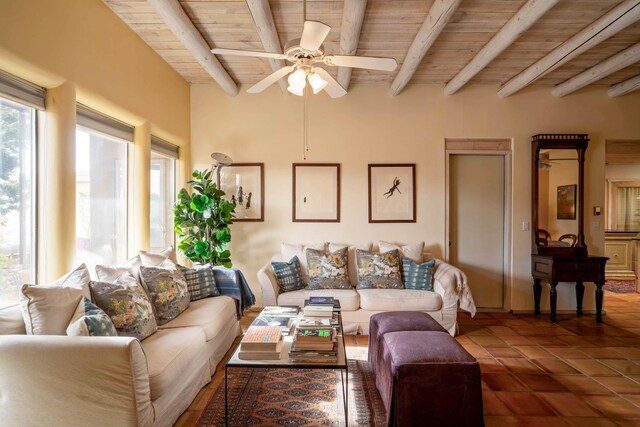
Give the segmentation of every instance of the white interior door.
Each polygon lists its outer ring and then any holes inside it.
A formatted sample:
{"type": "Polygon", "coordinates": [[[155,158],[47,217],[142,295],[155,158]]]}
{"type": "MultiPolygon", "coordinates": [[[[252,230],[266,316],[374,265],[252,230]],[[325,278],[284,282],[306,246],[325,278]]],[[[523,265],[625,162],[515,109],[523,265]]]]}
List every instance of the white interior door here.
{"type": "Polygon", "coordinates": [[[477,308],[504,308],[505,282],[505,155],[451,154],[449,160],[449,237],[450,241],[449,256],[450,263],[463,270],[467,277],[477,308]]]}

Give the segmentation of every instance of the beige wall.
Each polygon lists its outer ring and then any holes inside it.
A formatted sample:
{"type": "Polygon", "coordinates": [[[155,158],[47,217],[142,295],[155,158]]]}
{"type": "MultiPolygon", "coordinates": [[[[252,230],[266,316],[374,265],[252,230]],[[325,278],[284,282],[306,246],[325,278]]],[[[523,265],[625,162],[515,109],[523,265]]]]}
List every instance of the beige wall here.
{"type": "MultiPolygon", "coordinates": [[[[211,151],[227,152],[237,162],[265,162],[265,223],[237,223],[232,226],[232,258],[235,265],[243,270],[260,302],[261,297],[255,272],[279,249],[279,242],[338,241],[356,243],[381,240],[408,242],[423,240],[436,256],[443,257],[445,244],[445,138],[513,138],[512,233],[512,279],[511,300],[506,303],[514,310],[531,310],[533,305],[530,271],[530,232],[521,230],[522,221],[530,221],[530,137],[536,133],[571,132],[589,133],[592,139],[586,161],[586,205],[587,243],[592,254],[603,253],[604,241],[601,217],[596,217],[600,230],[592,230],[591,206],[604,204],[604,138],[637,138],[640,133],[640,93],[614,99],[607,97],[605,87],[588,88],[566,98],[553,98],[549,88],[530,88],[505,100],[496,95],[497,87],[478,86],[467,88],[454,96],[444,96],[441,87],[433,85],[410,85],[400,96],[390,97],[387,85],[354,85],[346,97],[331,100],[324,93],[309,98],[309,162],[339,162],[342,166],[342,221],[336,224],[291,223],[291,163],[302,161],[303,119],[303,99],[293,96],[283,96],[276,86],[259,95],[241,94],[234,98],[228,97],[214,85],[194,85],[191,90],[192,162],[194,168],[209,167],[211,151]],[[404,162],[417,164],[418,220],[416,224],[368,224],[367,219],[367,163],[404,162]]],[[[573,309],[575,302],[572,286],[559,286],[559,309],[573,309]]],[[[592,287],[588,287],[584,307],[593,307],[592,287]]],[[[548,296],[545,292],[543,307],[548,306],[548,296]]]]}
{"type": "MultiPolygon", "coordinates": [[[[49,89],[64,87],[66,93],[73,93],[75,97],[57,98],[67,104],[64,109],[56,108],[56,114],[45,113],[44,134],[45,148],[59,152],[75,153],[75,149],[64,149],[69,145],[75,146],[75,102],[81,103],[141,129],[136,131],[137,136],[153,134],[180,146],[183,159],[178,166],[178,181],[183,184],[190,175],[190,120],[189,85],[102,2],[97,0],[0,0],[0,69],[49,89]]],[[[131,177],[133,193],[130,198],[134,221],[130,225],[130,253],[148,246],[148,225],[149,181],[148,154],[132,149],[133,157],[130,162],[137,166],[131,177]]],[[[67,247],[75,241],[65,237],[64,232],[73,231],[71,215],[66,228],[59,227],[41,233],[40,245],[46,245],[44,253],[62,253],[61,257],[48,256],[40,266],[46,266],[46,271],[40,271],[40,281],[50,280],[71,267],[68,254],[75,249],[67,247]]],[[[44,180],[40,193],[51,196],[44,199],[42,209],[48,212],[58,212],[61,218],[68,216],[69,198],[48,193],[47,185],[51,182],[44,180]]],[[[59,160],[56,166],[73,171],[76,162],[72,159],[59,160]]]]}

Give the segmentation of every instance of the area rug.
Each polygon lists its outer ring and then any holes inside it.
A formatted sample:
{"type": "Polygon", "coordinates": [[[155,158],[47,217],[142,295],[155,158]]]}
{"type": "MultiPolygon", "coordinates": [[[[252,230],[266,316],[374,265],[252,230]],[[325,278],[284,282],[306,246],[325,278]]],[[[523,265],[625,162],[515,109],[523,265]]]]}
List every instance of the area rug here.
{"type": "Polygon", "coordinates": [[[607,280],[603,288],[605,290],[610,291],[616,293],[631,293],[636,292],[636,287],[635,282],[631,281],[607,280]]]}
{"type": "MultiPolygon", "coordinates": [[[[229,374],[229,426],[344,426],[344,412],[339,371],[327,370],[277,369],[255,369],[233,368],[229,374]]],[[[375,385],[375,379],[366,361],[360,360],[349,360],[349,426],[386,426],[386,416],[383,404],[375,385]]],[[[224,383],[222,383],[208,403],[198,422],[199,427],[220,427],[225,425],[225,407],[224,383]]]]}

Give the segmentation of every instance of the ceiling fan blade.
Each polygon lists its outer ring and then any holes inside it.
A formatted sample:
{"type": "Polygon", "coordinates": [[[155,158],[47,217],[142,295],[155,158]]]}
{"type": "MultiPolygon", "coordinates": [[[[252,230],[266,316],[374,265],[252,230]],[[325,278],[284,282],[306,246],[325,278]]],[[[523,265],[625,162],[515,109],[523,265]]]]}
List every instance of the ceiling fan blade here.
{"type": "Polygon", "coordinates": [[[276,53],[263,52],[255,51],[250,51],[231,49],[215,48],[210,51],[215,54],[243,56],[258,57],[273,59],[287,59],[287,55],[276,53]]]}
{"type": "Polygon", "coordinates": [[[324,79],[327,83],[324,89],[330,97],[334,98],[338,98],[344,96],[347,92],[327,71],[319,67],[315,67],[314,71],[324,79]]]}
{"type": "Polygon", "coordinates": [[[321,22],[315,21],[305,21],[304,23],[302,35],[300,41],[300,46],[304,49],[311,51],[315,51],[319,49],[325,39],[332,28],[321,22]]]}
{"type": "Polygon", "coordinates": [[[360,56],[329,55],[328,55],[323,58],[324,63],[328,65],[339,66],[387,71],[393,71],[397,66],[396,60],[392,58],[366,57],[360,56]]]}
{"type": "Polygon", "coordinates": [[[281,68],[268,76],[251,87],[246,91],[249,93],[259,93],[263,91],[268,87],[292,71],[297,67],[293,66],[287,66],[281,68]]]}

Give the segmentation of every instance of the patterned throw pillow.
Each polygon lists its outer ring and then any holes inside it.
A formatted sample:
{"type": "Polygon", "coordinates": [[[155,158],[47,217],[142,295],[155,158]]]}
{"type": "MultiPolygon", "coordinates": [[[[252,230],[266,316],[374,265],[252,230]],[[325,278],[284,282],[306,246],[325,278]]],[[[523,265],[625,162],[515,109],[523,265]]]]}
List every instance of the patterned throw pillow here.
{"type": "Polygon", "coordinates": [[[306,249],[309,280],[308,289],[314,290],[317,289],[347,289],[351,288],[349,283],[347,263],[347,249],[346,247],[334,252],[328,253],[322,251],[311,249],[306,249]]]}
{"type": "Polygon", "coordinates": [[[93,299],[98,307],[108,314],[120,336],[132,336],[142,340],[156,332],[157,325],[151,304],[145,292],[139,283],[131,274],[127,273],[118,278],[116,283],[90,281],[90,286],[93,299]]]}
{"type": "Polygon", "coordinates": [[[302,278],[300,264],[298,257],[294,255],[289,262],[272,262],[271,265],[279,286],[279,293],[283,293],[306,288],[302,278]]]}
{"type": "Polygon", "coordinates": [[[409,289],[413,289],[433,291],[434,290],[433,283],[433,273],[436,261],[435,259],[419,264],[403,256],[402,261],[403,276],[405,288],[409,289]]]}
{"type": "Polygon", "coordinates": [[[184,276],[187,285],[190,301],[194,301],[209,297],[215,297],[220,295],[211,266],[208,264],[204,266],[196,268],[190,268],[179,265],[177,266],[184,276]]]}
{"type": "Polygon", "coordinates": [[[140,273],[143,283],[149,294],[152,303],[155,309],[156,318],[158,325],[162,325],[172,320],[176,317],[189,306],[190,300],[186,281],[184,275],[179,271],[175,269],[169,269],[154,267],[141,266],[140,273]]]}
{"type": "Polygon", "coordinates": [[[72,336],[118,336],[117,331],[109,316],[101,309],[95,305],[87,298],[83,298],[79,303],[69,325],[66,330],[67,335],[72,336]]]}
{"type": "Polygon", "coordinates": [[[358,289],[378,288],[401,289],[404,287],[401,279],[401,265],[399,251],[395,250],[389,251],[381,254],[362,250],[357,250],[356,255],[358,271],[358,289]]]}

